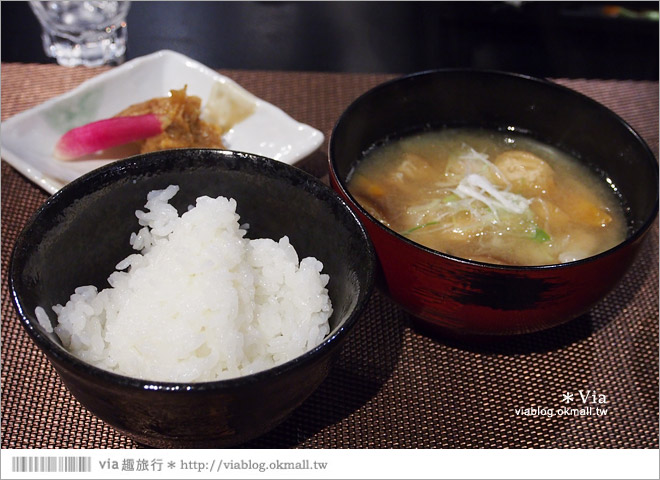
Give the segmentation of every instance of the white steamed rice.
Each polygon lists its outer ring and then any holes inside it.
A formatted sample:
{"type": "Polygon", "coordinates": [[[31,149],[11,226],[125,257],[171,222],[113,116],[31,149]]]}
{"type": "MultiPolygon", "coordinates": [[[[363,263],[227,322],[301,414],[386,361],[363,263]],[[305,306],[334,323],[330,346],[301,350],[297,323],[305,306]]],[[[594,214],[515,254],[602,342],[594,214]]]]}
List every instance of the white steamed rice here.
{"type": "MultiPolygon", "coordinates": [[[[58,325],[53,329],[68,350],[88,363],[123,375],[155,381],[192,382],[210,381],[240,376],[270,368],[300,355],[318,345],[329,332],[328,322],[332,309],[326,286],[330,277],[321,273],[323,264],[311,256],[301,260],[286,236],[278,240],[245,238],[246,230],[240,226],[234,199],[202,196],[181,216],[168,202],[178,191],[178,186],[172,185],[165,189],[149,192],[145,212],[135,211],[142,229],[131,235],[130,244],[138,252],[121,261],[107,280],[111,287],[99,291],[93,286],[79,286],[66,304],[52,307],[58,317],[58,325]]],[[[42,326],[52,331],[46,312],[39,306],[35,314],[42,326]]]]}

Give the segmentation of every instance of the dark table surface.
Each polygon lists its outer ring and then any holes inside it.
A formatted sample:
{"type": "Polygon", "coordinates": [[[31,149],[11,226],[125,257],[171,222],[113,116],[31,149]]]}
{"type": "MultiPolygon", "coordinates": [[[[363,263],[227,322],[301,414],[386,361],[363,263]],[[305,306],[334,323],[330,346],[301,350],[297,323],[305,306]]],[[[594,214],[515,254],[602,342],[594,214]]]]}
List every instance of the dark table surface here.
{"type": "MultiPolygon", "coordinates": [[[[634,265],[617,288],[587,314],[548,331],[509,338],[492,344],[475,345],[427,334],[380,290],[375,292],[325,382],[289,419],[273,431],[243,446],[251,448],[397,449],[428,448],[658,449],[658,225],[656,221],[634,265]],[[607,415],[553,416],[516,414],[516,409],[533,407],[562,408],[562,393],[583,390],[606,395],[609,402],[607,415]]],[[[1,177],[2,235],[0,361],[2,384],[0,432],[2,448],[136,448],[140,446],[90,413],[70,394],[46,359],[22,328],[12,302],[7,279],[8,263],[18,234],[48,194],[11,167],[3,157],[1,177]]],[[[219,70],[255,95],[280,107],[294,118],[318,129],[326,136],[322,148],[295,165],[319,177],[327,172],[327,142],[336,119],[354,98],[394,75],[380,74],[219,70]]],[[[82,82],[112,69],[105,67],[93,69],[2,62],[1,117],[2,121],[75,88],[82,82]]],[[[622,116],[646,141],[658,157],[658,81],[556,79],[560,84],[587,95],[622,116]]],[[[585,461],[584,470],[571,478],[599,478],[585,461]]]]}
{"type": "MultiPolygon", "coordinates": [[[[637,80],[658,80],[658,2],[147,2],[133,1],[128,17],[129,38],[126,58],[130,59],[163,49],[175,50],[214,68],[258,70],[380,73],[408,73],[432,68],[465,67],[504,70],[544,77],[637,80]]],[[[2,2],[2,62],[53,63],[43,52],[40,39],[40,27],[26,2],[2,2]]]]}

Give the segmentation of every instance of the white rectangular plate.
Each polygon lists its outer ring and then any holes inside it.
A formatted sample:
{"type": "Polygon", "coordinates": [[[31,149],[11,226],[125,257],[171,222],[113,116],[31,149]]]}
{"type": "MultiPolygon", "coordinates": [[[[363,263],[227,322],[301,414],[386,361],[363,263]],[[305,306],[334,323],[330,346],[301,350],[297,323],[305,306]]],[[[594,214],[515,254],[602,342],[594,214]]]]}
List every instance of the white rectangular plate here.
{"type": "Polygon", "coordinates": [[[323,134],[313,127],[297,122],[280,109],[248,92],[230,79],[180,53],[165,50],[135,59],[86,81],[71,91],[3,121],[1,135],[2,157],[25,176],[50,193],[54,193],[66,184],[84,174],[121,157],[121,150],[116,150],[99,159],[65,162],[53,158],[53,149],[58,139],[71,128],[112,116],[130,105],[156,97],[166,96],[171,89],[179,89],[187,85],[187,94],[199,96],[204,106],[215,82],[228,83],[240,90],[243,96],[254,101],[255,107],[254,113],[231,128],[223,137],[223,142],[228,149],[257,154],[290,164],[294,163],[316,150],[323,142],[323,134]]]}

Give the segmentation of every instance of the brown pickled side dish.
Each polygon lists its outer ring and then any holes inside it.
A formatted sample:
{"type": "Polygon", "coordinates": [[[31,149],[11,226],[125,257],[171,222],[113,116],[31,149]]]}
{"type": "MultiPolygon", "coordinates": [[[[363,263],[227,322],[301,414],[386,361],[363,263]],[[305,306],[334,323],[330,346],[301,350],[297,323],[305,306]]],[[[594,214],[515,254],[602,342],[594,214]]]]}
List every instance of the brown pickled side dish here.
{"type": "Polygon", "coordinates": [[[170,96],[156,98],[137,104],[132,105],[118,113],[116,116],[132,116],[148,114],[155,114],[160,117],[163,128],[162,133],[138,142],[141,153],[177,148],[217,148],[224,149],[221,136],[223,132],[220,127],[206,122],[200,119],[201,107],[201,99],[196,96],[188,96],[185,87],[179,90],[171,90],[170,96]]]}

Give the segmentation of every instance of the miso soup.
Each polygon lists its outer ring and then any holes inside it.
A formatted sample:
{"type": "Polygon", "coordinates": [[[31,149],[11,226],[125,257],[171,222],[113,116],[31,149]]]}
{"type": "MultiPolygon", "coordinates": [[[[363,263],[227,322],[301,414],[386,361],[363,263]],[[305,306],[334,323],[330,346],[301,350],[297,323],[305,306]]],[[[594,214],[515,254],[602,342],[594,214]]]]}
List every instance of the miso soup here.
{"type": "Polygon", "coordinates": [[[369,213],[385,225],[413,241],[435,250],[459,257],[492,264],[525,266],[564,263],[589,257],[611,248],[623,241],[627,233],[627,225],[621,202],[610,184],[566,153],[522,134],[476,129],[445,129],[425,132],[384,143],[371,149],[353,171],[348,182],[349,191],[369,213]]]}

